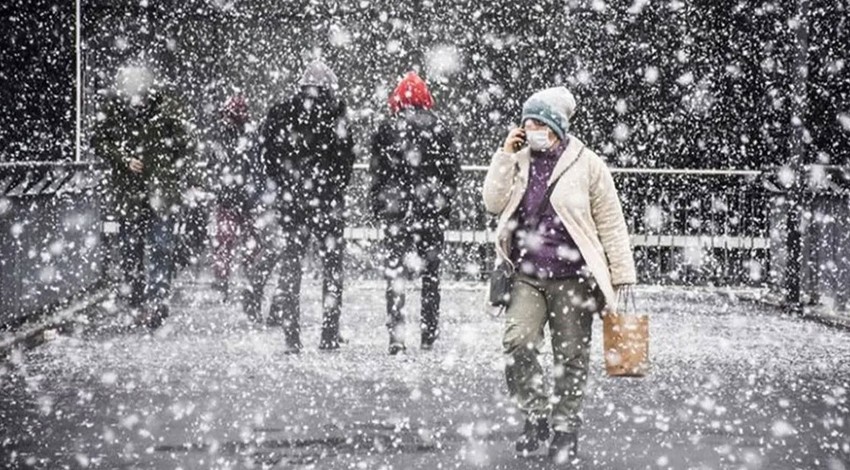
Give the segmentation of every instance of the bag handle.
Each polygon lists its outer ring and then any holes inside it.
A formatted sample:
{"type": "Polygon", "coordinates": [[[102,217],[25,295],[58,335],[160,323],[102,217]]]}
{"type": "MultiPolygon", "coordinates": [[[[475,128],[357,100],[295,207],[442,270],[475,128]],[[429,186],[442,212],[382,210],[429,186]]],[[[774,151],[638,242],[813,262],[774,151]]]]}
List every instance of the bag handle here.
{"type": "Polygon", "coordinates": [[[624,284],[617,289],[615,301],[615,313],[625,315],[629,313],[629,307],[630,303],[633,311],[637,312],[636,296],[634,290],[633,285],[629,284],[624,284]],[[619,309],[621,298],[624,307],[622,311],[619,309]],[[623,294],[624,289],[627,290],[627,294],[623,294]]]}

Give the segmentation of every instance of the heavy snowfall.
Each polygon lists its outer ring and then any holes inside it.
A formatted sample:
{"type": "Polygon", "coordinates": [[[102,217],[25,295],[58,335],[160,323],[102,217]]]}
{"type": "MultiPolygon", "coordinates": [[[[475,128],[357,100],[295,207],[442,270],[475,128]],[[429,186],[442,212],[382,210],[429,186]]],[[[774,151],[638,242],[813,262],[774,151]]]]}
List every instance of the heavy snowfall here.
{"type": "Polygon", "coordinates": [[[475,1],[299,0],[4,0],[0,8],[0,300],[0,468],[313,469],[850,469],[850,68],[850,3],[843,0],[607,0],[475,1]]]}

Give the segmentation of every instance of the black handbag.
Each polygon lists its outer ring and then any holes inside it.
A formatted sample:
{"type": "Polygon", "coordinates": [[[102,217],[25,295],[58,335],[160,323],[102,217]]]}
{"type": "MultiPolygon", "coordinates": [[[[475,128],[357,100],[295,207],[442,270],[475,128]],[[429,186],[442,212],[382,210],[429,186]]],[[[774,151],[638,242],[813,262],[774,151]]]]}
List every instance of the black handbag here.
{"type": "Polygon", "coordinates": [[[494,269],[491,274],[490,283],[489,298],[490,306],[506,308],[510,303],[510,299],[512,287],[513,269],[512,265],[506,261],[501,261],[494,269]]]}
{"type": "MultiPolygon", "coordinates": [[[[490,279],[489,302],[493,307],[507,308],[510,304],[512,287],[513,283],[514,269],[511,263],[505,260],[500,260],[491,273],[490,279]]],[[[538,217],[545,209],[554,190],[561,178],[580,158],[584,150],[583,146],[577,157],[558,177],[548,188],[542,201],[535,212],[538,217]]]]}

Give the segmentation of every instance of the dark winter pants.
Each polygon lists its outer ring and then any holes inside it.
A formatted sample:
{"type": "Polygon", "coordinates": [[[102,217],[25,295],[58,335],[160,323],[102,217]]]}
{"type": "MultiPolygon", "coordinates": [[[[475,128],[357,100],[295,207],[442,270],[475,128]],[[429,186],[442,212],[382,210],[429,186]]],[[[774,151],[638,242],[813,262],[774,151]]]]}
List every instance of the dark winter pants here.
{"type": "Polygon", "coordinates": [[[202,206],[195,206],[184,209],[181,219],[183,227],[183,233],[179,240],[175,242],[175,248],[176,254],[174,263],[178,270],[196,262],[197,257],[201,255],[208,238],[207,230],[208,210],[202,206]]]}
{"type": "Polygon", "coordinates": [[[342,300],[343,286],[344,222],[340,219],[327,219],[308,225],[295,227],[290,224],[284,223],[280,241],[279,253],[277,257],[266,258],[263,262],[259,263],[249,276],[251,284],[251,298],[246,306],[258,312],[264,285],[276,263],[280,263],[280,273],[278,285],[273,296],[270,311],[270,323],[282,326],[288,343],[300,348],[300,294],[302,275],[302,260],[314,238],[318,246],[318,256],[323,266],[323,319],[321,345],[325,347],[333,347],[338,344],[339,334],[339,322],[342,300]]]}
{"type": "Polygon", "coordinates": [[[385,232],[385,246],[388,255],[385,270],[387,285],[386,293],[388,320],[387,325],[391,332],[404,323],[405,319],[403,308],[405,303],[404,281],[415,275],[421,275],[422,281],[420,329],[423,341],[433,341],[439,333],[440,285],[440,262],[445,240],[444,230],[436,226],[423,226],[419,224],[397,224],[389,227],[385,232]]]}
{"type": "Polygon", "coordinates": [[[148,209],[123,218],[121,222],[120,247],[122,258],[122,269],[129,292],[128,298],[131,308],[137,308],[146,303],[155,308],[164,305],[168,298],[174,273],[174,261],[172,257],[174,238],[172,217],[156,214],[148,209]],[[146,271],[145,266],[145,249],[147,245],[149,258],[146,271]]]}
{"type": "Polygon", "coordinates": [[[514,281],[511,296],[511,302],[506,312],[506,323],[503,341],[504,352],[508,355],[506,369],[506,378],[509,391],[521,410],[531,419],[547,417],[551,413],[554,430],[566,432],[576,432],[581,423],[579,412],[588,375],[592,318],[602,305],[601,294],[591,279],[580,277],[558,280],[541,280],[517,273],[514,281]],[[555,366],[553,398],[544,391],[543,371],[538,359],[540,346],[543,339],[544,327],[549,324],[555,366]]]}
{"type": "Polygon", "coordinates": [[[246,259],[253,259],[253,252],[256,248],[256,243],[248,243],[256,238],[254,231],[254,221],[250,214],[237,208],[219,207],[216,214],[216,237],[214,269],[216,277],[220,282],[228,282],[231,274],[234,255],[241,239],[246,248],[245,253],[246,259]]]}

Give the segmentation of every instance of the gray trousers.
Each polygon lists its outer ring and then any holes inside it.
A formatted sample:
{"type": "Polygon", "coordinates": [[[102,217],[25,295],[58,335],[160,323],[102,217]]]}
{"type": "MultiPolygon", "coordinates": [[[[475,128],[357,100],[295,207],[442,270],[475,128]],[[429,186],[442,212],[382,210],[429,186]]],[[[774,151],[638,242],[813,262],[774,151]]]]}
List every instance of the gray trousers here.
{"type": "Polygon", "coordinates": [[[576,432],[581,424],[579,413],[587,381],[591,340],[592,316],[604,306],[604,301],[599,290],[591,279],[580,277],[558,280],[541,280],[517,273],[513,282],[511,302],[506,312],[506,322],[503,340],[504,351],[507,355],[506,378],[510,395],[515,399],[520,410],[528,417],[533,419],[551,416],[553,428],[558,431],[576,432]],[[554,385],[552,398],[545,391],[542,368],[538,359],[545,326],[549,324],[554,360],[554,385]]]}

